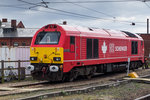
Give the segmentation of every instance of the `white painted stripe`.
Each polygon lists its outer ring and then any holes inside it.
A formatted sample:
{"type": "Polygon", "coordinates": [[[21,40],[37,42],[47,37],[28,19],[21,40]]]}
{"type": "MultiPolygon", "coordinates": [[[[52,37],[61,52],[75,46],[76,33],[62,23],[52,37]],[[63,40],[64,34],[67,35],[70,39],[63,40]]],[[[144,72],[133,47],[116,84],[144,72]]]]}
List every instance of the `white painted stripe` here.
{"type": "Polygon", "coordinates": [[[112,59],[116,59],[127,58],[128,61],[128,58],[133,58],[144,57],[142,56],[129,56],[127,57],[117,57],[109,58],[105,58],[93,59],[87,59],[75,60],[64,60],[64,62],[68,62],[77,61],[88,61],[95,60],[99,60],[112,59]]]}

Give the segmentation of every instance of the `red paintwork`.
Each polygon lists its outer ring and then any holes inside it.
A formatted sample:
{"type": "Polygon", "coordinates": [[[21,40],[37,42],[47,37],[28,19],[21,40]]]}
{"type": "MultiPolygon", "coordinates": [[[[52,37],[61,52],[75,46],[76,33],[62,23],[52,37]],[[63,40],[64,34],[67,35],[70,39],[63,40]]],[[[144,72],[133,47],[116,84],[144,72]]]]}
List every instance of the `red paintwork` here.
{"type": "Polygon", "coordinates": [[[99,29],[92,29],[80,27],[75,27],[66,25],[48,24],[49,28],[46,29],[44,28],[47,26],[45,26],[37,31],[33,38],[31,45],[31,47],[63,47],[65,51],[66,50],[70,50],[70,52],[64,52],[64,58],[63,71],[65,72],[69,72],[73,67],[80,66],[91,65],[108,63],[123,62],[127,62],[129,57],[132,61],[142,60],[140,61],[144,62],[144,46],[145,45],[141,46],[141,40],[143,43],[143,39],[139,36],[137,35],[138,38],[133,38],[129,37],[124,33],[120,31],[109,30],[99,29]],[[58,45],[36,45],[34,44],[35,38],[39,32],[44,31],[60,31],[61,33],[61,35],[60,40],[58,45]],[[99,39],[99,58],[95,59],[86,59],[86,40],[87,38],[94,39],[99,39]],[[133,40],[138,41],[138,54],[136,55],[131,55],[131,41],[133,40]],[[117,46],[125,46],[127,47],[127,51],[118,51],[112,52],[110,49],[110,44],[114,44],[115,48],[117,48],[117,46]],[[70,36],[75,36],[75,46],[70,45],[70,36]],[[102,50],[102,46],[104,42],[105,41],[107,48],[106,54],[103,54],[102,50]],[[50,28],[52,26],[57,26],[57,28],[50,28]]]}
{"type": "Polygon", "coordinates": [[[75,45],[71,44],[70,45],[70,52],[75,52],[75,45]]]}

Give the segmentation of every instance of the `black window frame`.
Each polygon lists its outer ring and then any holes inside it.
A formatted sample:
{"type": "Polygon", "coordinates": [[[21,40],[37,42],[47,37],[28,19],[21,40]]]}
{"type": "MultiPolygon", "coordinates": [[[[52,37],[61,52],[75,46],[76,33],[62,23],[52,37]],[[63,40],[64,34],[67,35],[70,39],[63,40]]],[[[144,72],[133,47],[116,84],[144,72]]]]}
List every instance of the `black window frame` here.
{"type": "Polygon", "coordinates": [[[134,55],[138,54],[138,41],[131,41],[131,54],[134,55]]]}
{"type": "Polygon", "coordinates": [[[16,30],[13,28],[3,28],[3,33],[10,33],[16,30]]]}
{"type": "Polygon", "coordinates": [[[5,42],[1,42],[1,46],[7,46],[7,43],[5,42]]]}
{"type": "Polygon", "coordinates": [[[86,49],[87,53],[86,51],[87,60],[88,59],[92,58],[93,53],[92,55],[92,39],[87,39],[86,42],[86,47],[87,51],[86,49]]]}
{"type": "Polygon", "coordinates": [[[27,46],[26,42],[22,42],[22,46],[27,46]]]}
{"type": "Polygon", "coordinates": [[[99,40],[97,39],[93,39],[93,58],[98,58],[99,56],[99,40]]]}
{"type": "Polygon", "coordinates": [[[87,38],[86,43],[86,58],[89,59],[99,58],[99,40],[97,39],[93,39],[87,38]]]}
{"type": "Polygon", "coordinates": [[[70,36],[70,44],[76,45],[75,44],[75,36],[70,36]]]}

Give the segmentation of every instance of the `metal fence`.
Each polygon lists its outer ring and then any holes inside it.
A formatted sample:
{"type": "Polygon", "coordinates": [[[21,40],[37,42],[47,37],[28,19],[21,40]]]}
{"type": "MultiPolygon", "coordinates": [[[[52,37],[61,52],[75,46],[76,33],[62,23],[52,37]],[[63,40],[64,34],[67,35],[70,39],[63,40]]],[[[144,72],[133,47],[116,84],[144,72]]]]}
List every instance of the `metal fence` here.
{"type": "MultiPolygon", "coordinates": [[[[2,60],[0,61],[1,65],[0,67],[1,67],[0,71],[0,75],[1,83],[4,83],[5,80],[8,80],[15,77],[17,79],[20,81],[20,80],[25,78],[25,76],[29,76],[30,74],[29,72],[27,75],[25,68],[27,66],[22,66],[21,62],[22,63],[29,63],[29,60],[24,60],[10,61],[6,61],[2,60]],[[17,66],[13,67],[15,66],[5,66],[6,64],[7,63],[17,63],[17,66]]],[[[12,64],[8,64],[10,65],[12,64]]]]}

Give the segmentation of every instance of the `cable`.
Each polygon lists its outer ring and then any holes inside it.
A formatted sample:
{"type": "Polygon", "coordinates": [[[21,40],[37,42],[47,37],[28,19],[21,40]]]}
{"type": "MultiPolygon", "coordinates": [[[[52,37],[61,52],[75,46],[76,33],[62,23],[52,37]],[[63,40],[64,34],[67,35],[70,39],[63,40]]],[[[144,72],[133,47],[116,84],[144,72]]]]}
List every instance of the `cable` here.
{"type": "Polygon", "coordinates": [[[10,5],[0,4],[0,6],[24,6],[28,4],[22,4],[14,5],[10,5]]]}
{"type": "Polygon", "coordinates": [[[101,18],[93,16],[81,14],[67,11],[63,10],[50,7],[46,7],[42,5],[34,4],[36,3],[32,3],[25,1],[21,0],[17,0],[34,6],[39,6],[44,7],[48,9],[57,11],[70,14],[75,15],[76,15],[89,18],[100,19],[107,20],[111,20],[113,19],[109,19],[101,18]]]}
{"type": "Polygon", "coordinates": [[[89,8],[78,4],[65,0],[65,1],[69,2],[74,5],[78,6],[85,9],[96,12],[102,14],[106,16],[113,17],[115,20],[115,17],[111,15],[98,11],[94,9],[89,8]]]}
{"type": "Polygon", "coordinates": [[[150,8],[150,4],[149,6],[145,1],[144,4],[149,8],[150,8]]]}
{"type": "MultiPolygon", "coordinates": [[[[76,15],[69,15],[69,14],[64,14],[64,13],[51,12],[51,11],[42,11],[42,10],[37,10],[37,9],[29,9],[29,8],[25,8],[25,7],[14,6],[14,5],[4,5],[4,4],[0,4],[0,7],[7,7],[7,8],[17,8],[17,9],[32,10],[32,11],[44,12],[45,13],[57,14],[58,15],[72,16],[72,17],[77,17],[76,15]]],[[[80,18],[86,18],[81,16],[81,15],[80,18]]],[[[78,17],[79,17],[79,16],[78,17]]]]}
{"type": "MultiPolygon", "coordinates": [[[[19,0],[17,0],[25,3],[36,6],[37,5],[38,6],[44,7],[51,10],[59,11],[59,12],[67,13],[67,14],[76,15],[76,16],[80,16],[80,17],[93,18],[93,19],[102,19],[102,20],[119,21],[119,22],[133,23],[133,21],[121,21],[116,19],[114,20],[114,19],[106,19],[106,18],[100,18],[100,17],[96,17],[96,16],[89,16],[89,15],[79,14],[79,13],[69,12],[70,11],[60,10],[60,9],[52,8],[52,7],[46,7],[42,5],[39,5],[34,3],[28,2],[27,1],[19,0]]],[[[145,23],[145,22],[134,22],[134,23],[145,23]]],[[[136,1],[139,1],[139,0],[136,0],[136,1]]],[[[135,1],[135,0],[134,0],[135,1]]]]}
{"type": "MultiPolygon", "coordinates": [[[[86,18],[82,16],[72,15],[61,13],[53,12],[49,11],[45,11],[34,9],[30,9],[30,10],[35,11],[41,12],[54,14],[61,15],[70,16],[75,17],[84,18],[86,18]]],[[[28,8],[23,7],[19,7],[11,5],[1,5],[0,3],[0,7],[7,7],[11,8],[24,9],[29,10],[28,8]]],[[[121,23],[125,22],[123,23],[127,25],[127,22],[127,21],[123,21],[115,20],[109,20],[115,22],[117,21],[121,23]]],[[[137,23],[146,23],[144,22],[135,22],[137,23]]],[[[128,22],[129,23],[130,23],[132,22],[128,22]]],[[[128,24],[128,25],[129,25],[130,24],[128,24]]],[[[140,24],[138,24],[138,25],[139,25],[140,24]]]]}
{"type": "MultiPolygon", "coordinates": [[[[59,10],[60,9],[50,8],[48,6],[48,9],[53,10],[59,11],[64,13],[60,13],[45,11],[43,11],[35,9],[30,9],[34,11],[46,12],[55,14],[68,16],[72,16],[77,17],[78,15],[78,17],[82,18],[89,17],[87,18],[100,19],[107,20],[116,22],[116,21],[128,23],[126,22],[131,23],[133,22],[129,21],[123,21],[108,19],[100,18],[98,17],[85,15],[73,13],[71,11],[71,13],[67,11],[59,10]],[[64,14],[65,11],[66,14],[64,14]],[[71,14],[72,15],[70,15],[70,14],[71,14]],[[81,16],[79,16],[79,15],[80,15],[81,16]]],[[[10,7],[23,9],[27,9],[28,8],[21,7],[9,6],[11,5],[7,6],[9,5],[5,6],[7,5],[3,5],[3,7],[10,7]]],[[[33,3],[32,3],[24,1],[22,2],[26,2],[27,4],[34,5],[38,5],[33,3]]],[[[41,5],[39,6],[47,8],[45,6],[41,5]]],[[[139,23],[146,23],[144,22],[138,22],[139,23]]],[[[17,1],[21,1],[23,0],[19,0],[17,1]]],[[[1,4],[1,6],[2,6],[2,5],[1,4]]],[[[136,23],[137,23],[137,22],[136,22],[136,23]]]]}
{"type": "MultiPolygon", "coordinates": [[[[43,11],[35,9],[30,9],[30,10],[35,11],[48,13],[60,15],[70,16],[75,17],[77,17],[76,15],[71,15],[62,13],[58,13],[49,11],[43,11]]],[[[13,8],[24,9],[29,10],[28,8],[23,7],[19,7],[12,5],[1,5],[0,3],[0,7],[4,7],[13,8]]],[[[86,18],[85,17],[79,16],[78,17],[82,18],[86,18]]]]}
{"type": "MultiPolygon", "coordinates": [[[[143,1],[141,0],[106,0],[100,1],[96,0],[98,1],[92,1],[89,0],[85,1],[72,1],[72,3],[103,3],[116,2],[116,3],[119,2],[128,2],[139,1],[143,1]]],[[[71,3],[68,1],[64,2],[63,0],[63,2],[59,1],[53,1],[51,2],[47,2],[50,3],[71,3]]]]}
{"type": "MultiPolygon", "coordinates": [[[[30,9],[30,10],[35,11],[48,13],[60,15],[70,16],[77,17],[76,15],[71,15],[62,13],[58,13],[49,11],[43,11],[35,9],[30,9]]],[[[1,5],[0,3],[0,7],[7,7],[11,8],[24,9],[29,10],[28,8],[23,7],[19,7],[12,5],[1,5]]],[[[80,18],[86,18],[81,16],[80,16],[80,18]]],[[[79,16],[78,15],[78,17],[79,17],[79,16]]],[[[124,22],[124,24],[125,24],[125,23],[124,22]]]]}

